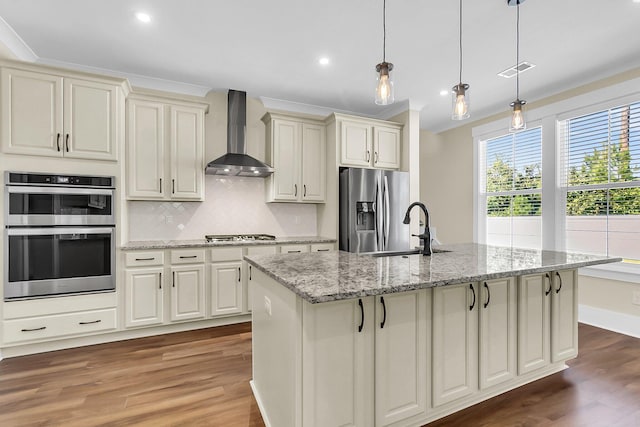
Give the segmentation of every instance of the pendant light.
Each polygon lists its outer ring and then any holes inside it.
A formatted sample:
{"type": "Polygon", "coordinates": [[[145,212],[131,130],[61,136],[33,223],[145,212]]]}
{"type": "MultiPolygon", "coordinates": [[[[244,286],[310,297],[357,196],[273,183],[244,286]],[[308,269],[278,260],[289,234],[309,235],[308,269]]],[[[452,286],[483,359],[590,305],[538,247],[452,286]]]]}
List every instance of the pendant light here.
{"type": "Polygon", "coordinates": [[[509,131],[515,132],[526,129],[526,124],[523,107],[527,102],[519,99],[519,40],[520,32],[519,28],[520,24],[520,15],[519,10],[520,4],[526,0],[507,0],[508,6],[516,6],[517,23],[516,28],[516,40],[517,38],[516,47],[516,100],[511,103],[512,113],[510,122],[509,131]]]}
{"type": "Polygon", "coordinates": [[[462,120],[470,117],[469,104],[470,103],[468,89],[469,91],[469,85],[462,82],[463,47],[462,40],[462,0],[460,0],[459,5],[459,83],[452,88],[452,120],[462,120]]]}
{"type": "Polygon", "coordinates": [[[375,66],[377,74],[377,85],[375,95],[375,103],[378,105],[389,105],[394,103],[394,93],[393,82],[390,73],[393,69],[393,64],[386,62],[386,0],[383,0],[383,61],[375,66]]]}

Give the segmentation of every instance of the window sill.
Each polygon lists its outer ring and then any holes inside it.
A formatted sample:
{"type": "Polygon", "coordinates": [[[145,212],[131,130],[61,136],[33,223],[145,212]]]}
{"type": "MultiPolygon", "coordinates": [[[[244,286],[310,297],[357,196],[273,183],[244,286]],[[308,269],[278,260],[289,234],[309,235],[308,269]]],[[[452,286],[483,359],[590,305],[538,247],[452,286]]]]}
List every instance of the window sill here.
{"type": "Polygon", "coordinates": [[[583,276],[607,279],[635,283],[640,283],[640,264],[635,264],[619,262],[617,263],[599,265],[581,268],[579,270],[579,274],[583,276]]]}

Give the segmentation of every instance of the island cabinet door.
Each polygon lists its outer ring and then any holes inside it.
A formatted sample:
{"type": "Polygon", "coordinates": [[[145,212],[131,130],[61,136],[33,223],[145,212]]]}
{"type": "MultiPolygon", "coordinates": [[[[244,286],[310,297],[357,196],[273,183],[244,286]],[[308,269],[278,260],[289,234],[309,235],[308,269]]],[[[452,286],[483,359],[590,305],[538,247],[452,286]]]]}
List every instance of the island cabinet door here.
{"type": "Polygon", "coordinates": [[[516,355],[517,349],[517,308],[516,289],[514,277],[483,281],[480,288],[479,309],[480,326],[479,331],[479,374],[480,388],[484,389],[511,380],[517,376],[517,359],[516,355]]]}
{"type": "Polygon", "coordinates": [[[568,270],[553,273],[553,289],[551,295],[551,361],[554,363],[576,357],[578,352],[578,341],[577,296],[577,270],[568,270]]]}
{"type": "Polygon", "coordinates": [[[549,365],[550,361],[550,305],[552,285],[551,280],[551,273],[519,276],[518,289],[518,374],[522,375],[531,372],[549,365]]]}
{"type": "Polygon", "coordinates": [[[424,420],[427,410],[428,394],[427,379],[429,331],[427,327],[431,290],[420,290],[413,292],[405,292],[376,297],[375,346],[375,398],[376,426],[386,426],[418,416],[424,420]]]}
{"type": "Polygon", "coordinates": [[[478,308],[480,303],[477,283],[439,287],[433,289],[432,320],[432,398],[434,407],[440,406],[472,394],[477,390],[478,376],[478,308]]]}
{"type": "Polygon", "coordinates": [[[368,427],[374,425],[374,394],[374,323],[374,297],[316,304],[303,304],[303,326],[302,407],[303,427],[345,426],[357,426],[368,427]]]}

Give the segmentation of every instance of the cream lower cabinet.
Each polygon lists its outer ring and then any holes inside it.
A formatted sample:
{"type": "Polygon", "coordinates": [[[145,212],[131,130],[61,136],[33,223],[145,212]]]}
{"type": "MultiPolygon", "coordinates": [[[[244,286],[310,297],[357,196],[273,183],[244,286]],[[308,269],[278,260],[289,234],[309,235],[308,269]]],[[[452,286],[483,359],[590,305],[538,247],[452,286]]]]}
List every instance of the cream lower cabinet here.
{"type": "Polygon", "coordinates": [[[164,323],[163,267],[156,267],[154,268],[144,268],[127,270],[125,274],[125,327],[135,327],[157,325],[164,323]]]}
{"type": "Polygon", "coordinates": [[[286,115],[268,113],[261,119],[265,122],[267,145],[266,162],[274,168],[275,172],[266,179],[266,202],[285,202],[324,203],[326,198],[326,134],[325,127],[323,122],[286,115]]]}
{"type": "Polygon", "coordinates": [[[437,407],[471,395],[478,389],[478,327],[479,291],[476,283],[462,285],[439,287],[433,289],[432,347],[433,356],[432,365],[432,392],[433,406],[437,407]]]}
{"type": "Polygon", "coordinates": [[[246,286],[243,282],[243,249],[240,247],[232,248],[216,248],[210,250],[210,258],[212,262],[209,266],[209,274],[210,316],[217,316],[224,315],[239,314],[246,311],[245,306],[244,290],[246,286]]]}
{"type": "Polygon", "coordinates": [[[303,304],[303,323],[304,327],[302,351],[305,356],[302,369],[303,407],[311,409],[303,412],[303,426],[372,426],[402,425],[413,419],[419,420],[426,416],[428,405],[427,371],[428,367],[428,291],[419,291],[315,305],[303,304]]]}
{"type": "Polygon", "coordinates": [[[117,160],[117,149],[124,124],[122,118],[126,93],[124,80],[108,78],[56,74],[45,67],[25,66],[25,69],[8,67],[2,68],[1,123],[2,147],[4,152],[17,154],[97,160],[117,160]]]}
{"type": "Polygon", "coordinates": [[[561,271],[523,276],[519,278],[518,313],[518,322],[519,326],[518,337],[518,370],[520,375],[543,368],[553,363],[560,362],[575,357],[578,351],[577,310],[577,270],[565,270],[561,271]]]}
{"type": "Polygon", "coordinates": [[[170,320],[175,321],[201,319],[205,317],[205,273],[204,265],[173,266],[171,269],[172,276],[171,295],[171,309],[170,320]]]}
{"type": "Polygon", "coordinates": [[[136,94],[132,94],[127,101],[127,198],[131,200],[204,200],[204,115],[207,109],[206,104],[171,101],[165,98],[136,94]]]}
{"type": "MultiPolygon", "coordinates": [[[[252,311],[251,301],[251,297],[253,284],[253,267],[245,261],[243,261],[243,268],[246,273],[246,283],[247,283],[245,295],[245,306],[248,312],[252,311]]],[[[255,255],[272,255],[277,253],[277,247],[274,245],[270,245],[268,246],[258,246],[248,247],[246,250],[246,255],[250,256],[255,255]]]]}

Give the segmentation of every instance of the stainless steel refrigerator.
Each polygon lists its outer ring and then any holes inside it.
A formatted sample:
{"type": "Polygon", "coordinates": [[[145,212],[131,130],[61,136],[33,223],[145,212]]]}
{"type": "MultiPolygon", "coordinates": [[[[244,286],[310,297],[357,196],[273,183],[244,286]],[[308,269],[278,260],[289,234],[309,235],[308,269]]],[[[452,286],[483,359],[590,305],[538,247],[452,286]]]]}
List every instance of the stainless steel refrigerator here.
{"type": "Polygon", "coordinates": [[[409,205],[409,172],[403,172],[353,168],[342,168],[340,172],[339,215],[339,244],[340,250],[361,253],[381,251],[410,250],[410,232],[409,225],[403,224],[404,215],[409,205]]]}

